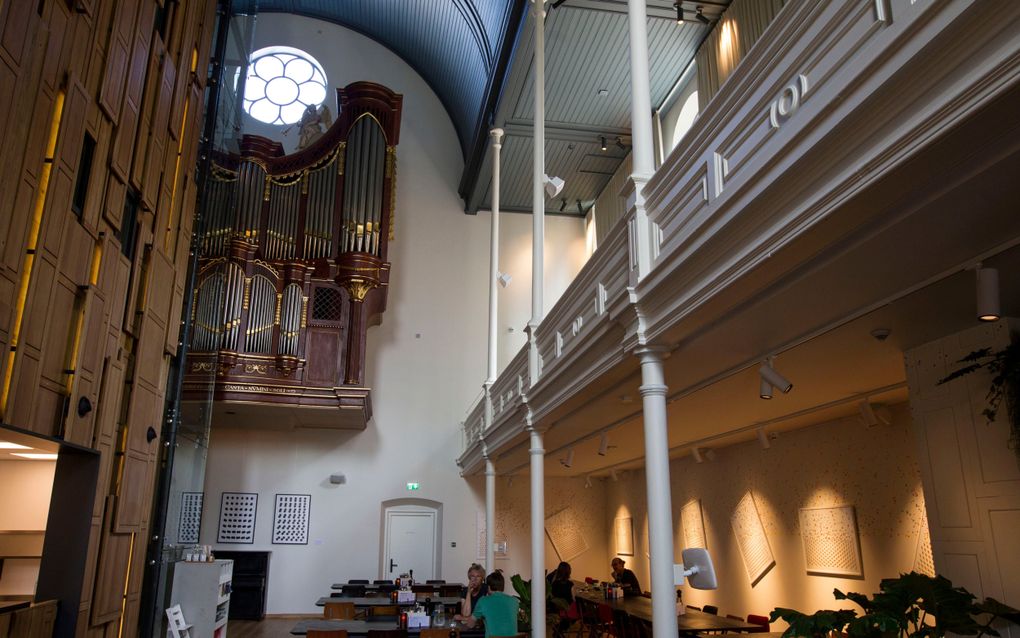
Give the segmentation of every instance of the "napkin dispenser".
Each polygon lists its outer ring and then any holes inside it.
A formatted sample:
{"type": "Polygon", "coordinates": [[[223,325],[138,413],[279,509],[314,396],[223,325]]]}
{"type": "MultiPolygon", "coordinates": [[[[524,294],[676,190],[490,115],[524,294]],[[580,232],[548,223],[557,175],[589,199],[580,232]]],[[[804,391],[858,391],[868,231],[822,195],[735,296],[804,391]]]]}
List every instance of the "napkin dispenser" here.
{"type": "Polygon", "coordinates": [[[397,590],[397,603],[410,603],[415,602],[416,598],[415,592],[408,590],[397,590]]]}
{"type": "Polygon", "coordinates": [[[407,613],[407,628],[426,628],[430,627],[430,617],[423,611],[412,611],[407,613]]]}

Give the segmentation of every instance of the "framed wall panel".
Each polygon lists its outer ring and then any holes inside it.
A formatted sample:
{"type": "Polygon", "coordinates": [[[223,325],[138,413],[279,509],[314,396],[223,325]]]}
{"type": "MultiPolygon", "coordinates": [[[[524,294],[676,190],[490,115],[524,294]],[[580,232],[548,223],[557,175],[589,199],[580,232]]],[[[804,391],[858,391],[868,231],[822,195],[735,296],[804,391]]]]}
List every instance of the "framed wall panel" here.
{"type": "Polygon", "coordinates": [[[223,492],[221,498],[221,507],[217,543],[232,544],[254,544],[254,538],[258,493],[245,493],[223,492]]]}
{"type": "Polygon", "coordinates": [[[755,586],[776,563],[751,492],[749,490],[737,505],[731,517],[731,524],[737,540],[740,554],[751,586],[755,586]]]}
{"type": "Polygon", "coordinates": [[[310,506],[311,494],[276,494],[275,501],[272,544],[288,544],[307,545],[310,516],[310,506]]]}
{"type": "Polygon", "coordinates": [[[683,506],[681,510],[681,517],[683,537],[683,548],[703,548],[707,549],[707,539],[704,527],[702,509],[700,499],[693,499],[683,506]]]}
{"type": "Polygon", "coordinates": [[[863,577],[863,568],[857,527],[854,509],[850,504],[842,506],[817,508],[803,508],[799,510],[799,518],[807,574],[858,577],[863,577]]]}
{"type": "Polygon", "coordinates": [[[568,507],[546,518],[545,523],[546,533],[550,540],[561,561],[568,561],[588,550],[589,546],[583,532],[583,525],[576,512],[572,507],[568,507]]]}
{"type": "Polygon", "coordinates": [[[195,544],[199,543],[204,497],[204,492],[183,492],[182,497],[178,527],[178,544],[195,544]]]}
{"type": "Polygon", "coordinates": [[[633,556],[634,552],[633,545],[633,525],[631,517],[622,517],[614,519],[614,535],[616,550],[616,554],[620,555],[633,556]]]}

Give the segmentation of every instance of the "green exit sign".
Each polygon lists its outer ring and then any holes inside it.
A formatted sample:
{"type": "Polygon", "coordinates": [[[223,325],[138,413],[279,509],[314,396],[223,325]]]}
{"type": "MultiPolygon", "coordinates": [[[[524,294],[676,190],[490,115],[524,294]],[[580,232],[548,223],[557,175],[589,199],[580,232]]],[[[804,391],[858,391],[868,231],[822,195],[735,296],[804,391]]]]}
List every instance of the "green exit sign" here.
{"type": "Polygon", "coordinates": [[[415,491],[419,490],[419,483],[415,482],[407,482],[406,485],[407,490],[411,491],[415,491]]]}

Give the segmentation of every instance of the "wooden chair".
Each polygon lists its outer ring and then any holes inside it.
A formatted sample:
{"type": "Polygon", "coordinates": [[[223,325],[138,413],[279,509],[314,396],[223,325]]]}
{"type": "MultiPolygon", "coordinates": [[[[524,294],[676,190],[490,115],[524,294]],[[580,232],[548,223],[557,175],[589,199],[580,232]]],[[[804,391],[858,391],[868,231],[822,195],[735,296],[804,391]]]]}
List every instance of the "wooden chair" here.
{"type": "Polygon", "coordinates": [[[691,605],[686,605],[686,609],[691,610],[698,611],[702,611],[702,608],[700,607],[695,606],[691,605]]]}
{"type": "Polygon", "coordinates": [[[652,622],[640,618],[630,617],[630,622],[633,635],[637,638],[652,638],[652,622]]]}
{"type": "Polygon", "coordinates": [[[367,579],[352,579],[348,581],[348,584],[355,585],[367,585],[371,582],[367,579]]]}
{"type": "Polygon", "coordinates": [[[365,597],[366,589],[365,585],[357,585],[347,584],[342,586],[341,590],[342,596],[355,597],[365,597]]]}
{"type": "Polygon", "coordinates": [[[374,580],[372,584],[379,585],[394,584],[393,581],[389,580],[374,580]]]}
{"type": "Polygon", "coordinates": [[[766,616],[752,614],[747,616],[746,622],[760,626],[757,628],[748,630],[749,633],[765,633],[770,632],[770,625],[769,618],[766,616]]]}
{"type": "Polygon", "coordinates": [[[406,629],[378,630],[371,629],[367,631],[366,638],[408,638],[408,633],[406,629]]]}
{"type": "Polygon", "coordinates": [[[434,593],[435,589],[432,585],[424,584],[416,584],[411,587],[412,592],[417,593],[425,593],[430,594],[434,593]]]}
{"type": "Polygon", "coordinates": [[[599,626],[598,612],[598,608],[595,602],[580,596],[575,599],[579,613],[580,631],[579,636],[583,638],[586,633],[589,638],[597,638],[602,632],[599,626]]]}
{"type": "Polygon", "coordinates": [[[438,628],[431,628],[421,629],[419,636],[422,638],[450,638],[451,633],[455,634],[455,638],[460,638],[460,628],[444,628],[440,627],[438,628]]]}
{"type": "Polygon", "coordinates": [[[462,592],[462,587],[458,585],[450,585],[442,584],[439,588],[439,597],[460,597],[462,592]]]}
{"type": "Polygon", "coordinates": [[[348,638],[348,631],[341,629],[308,629],[306,634],[308,638],[348,638]]]}
{"type": "Polygon", "coordinates": [[[443,579],[428,579],[430,580],[426,580],[426,584],[435,584],[439,585],[446,584],[446,581],[443,579]]]}
{"type": "Polygon", "coordinates": [[[704,605],[702,609],[703,612],[714,615],[718,615],[718,607],[714,605],[704,605]]]}
{"type": "Polygon", "coordinates": [[[355,618],[357,614],[357,610],[353,602],[340,602],[326,601],[324,608],[324,618],[329,619],[349,620],[355,618]]]}
{"type": "Polygon", "coordinates": [[[400,614],[399,605],[375,605],[368,607],[368,616],[374,617],[383,616],[396,616],[400,614]]]}

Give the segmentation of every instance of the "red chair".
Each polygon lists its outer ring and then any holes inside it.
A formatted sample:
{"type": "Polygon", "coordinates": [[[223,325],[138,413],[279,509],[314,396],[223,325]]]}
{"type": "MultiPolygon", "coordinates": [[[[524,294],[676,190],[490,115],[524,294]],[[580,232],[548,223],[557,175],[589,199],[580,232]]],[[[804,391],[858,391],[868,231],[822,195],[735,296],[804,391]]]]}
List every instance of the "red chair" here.
{"type": "Polygon", "coordinates": [[[758,625],[758,628],[748,630],[749,633],[765,633],[770,632],[770,626],[769,617],[758,615],[748,615],[746,621],[750,624],[758,625]]]}

